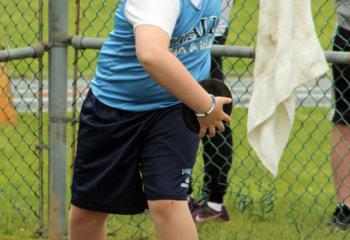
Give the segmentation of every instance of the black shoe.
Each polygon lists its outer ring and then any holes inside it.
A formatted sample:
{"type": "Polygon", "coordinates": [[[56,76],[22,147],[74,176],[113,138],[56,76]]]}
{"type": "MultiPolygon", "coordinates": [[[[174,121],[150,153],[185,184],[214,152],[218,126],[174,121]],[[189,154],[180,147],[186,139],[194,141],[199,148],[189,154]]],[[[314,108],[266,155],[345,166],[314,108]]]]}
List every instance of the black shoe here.
{"type": "Polygon", "coordinates": [[[350,209],[346,204],[342,203],[340,204],[338,204],[332,216],[331,223],[332,224],[342,227],[350,227],[350,209]]]}

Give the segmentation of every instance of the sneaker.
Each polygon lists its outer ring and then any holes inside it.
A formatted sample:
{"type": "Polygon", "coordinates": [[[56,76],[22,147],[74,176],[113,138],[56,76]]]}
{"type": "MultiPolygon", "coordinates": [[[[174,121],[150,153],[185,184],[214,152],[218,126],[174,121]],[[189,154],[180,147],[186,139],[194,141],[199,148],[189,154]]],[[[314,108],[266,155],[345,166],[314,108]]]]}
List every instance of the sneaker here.
{"type": "Polygon", "coordinates": [[[204,202],[191,211],[193,219],[197,223],[206,221],[214,219],[220,219],[227,222],[228,220],[229,222],[229,215],[225,205],[222,205],[222,207],[221,211],[217,211],[209,207],[207,202],[204,202]]]}
{"type": "Polygon", "coordinates": [[[340,204],[338,204],[332,216],[331,223],[332,224],[337,225],[343,227],[350,227],[350,208],[346,205],[342,203],[340,204]]]}

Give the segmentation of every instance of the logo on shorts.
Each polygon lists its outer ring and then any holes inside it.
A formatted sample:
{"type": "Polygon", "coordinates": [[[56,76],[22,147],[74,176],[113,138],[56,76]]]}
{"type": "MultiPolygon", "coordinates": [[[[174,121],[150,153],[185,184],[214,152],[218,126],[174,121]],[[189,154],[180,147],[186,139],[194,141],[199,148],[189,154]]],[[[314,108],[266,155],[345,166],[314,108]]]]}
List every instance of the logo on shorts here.
{"type": "Polygon", "coordinates": [[[184,182],[181,183],[181,187],[184,188],[188,189],[190,184],[191,179],[192,169],[188,168],[184,169],[182,169],[182,175],[186,175],[186,177],[184,181],[184,182]]]}

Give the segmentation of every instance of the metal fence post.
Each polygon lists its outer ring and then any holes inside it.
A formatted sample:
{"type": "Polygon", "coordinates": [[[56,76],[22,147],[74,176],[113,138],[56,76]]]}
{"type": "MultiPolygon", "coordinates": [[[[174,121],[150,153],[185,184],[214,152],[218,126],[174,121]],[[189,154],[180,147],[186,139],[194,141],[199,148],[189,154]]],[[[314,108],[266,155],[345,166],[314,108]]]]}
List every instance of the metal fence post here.
{"type": "Polygon", "coordinates": [[[67,232],[66,195],[66,157],[67,149],[66,145],[67,115],[67,63],[68,31],[68,0],[50,0],[49,3],[49,89],[49,217],[49,239],[63,239],[67,232]]]}

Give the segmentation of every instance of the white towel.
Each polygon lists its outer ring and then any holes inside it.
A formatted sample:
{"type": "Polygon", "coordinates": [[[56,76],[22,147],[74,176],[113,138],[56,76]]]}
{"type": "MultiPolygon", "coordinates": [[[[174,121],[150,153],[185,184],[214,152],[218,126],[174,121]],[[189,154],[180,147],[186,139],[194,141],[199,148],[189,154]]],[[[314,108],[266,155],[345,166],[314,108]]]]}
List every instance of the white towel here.
{"type": "Polygon", "coordinates": [[[254,71],[254,85],[251,100],[249,104],[247,129],[248,133],[248,141],[268,170],[276,177],[278,173],[278,165],[283,151],[287,144],[293,123],[295,108],[294,89],[298,86],[323,75],[328,71],[328,66],[324,54],[317,37],[314,26],[311,9],[311,0],[261,0],[258,32],[256,50],[256,55],[254,71]]]}

